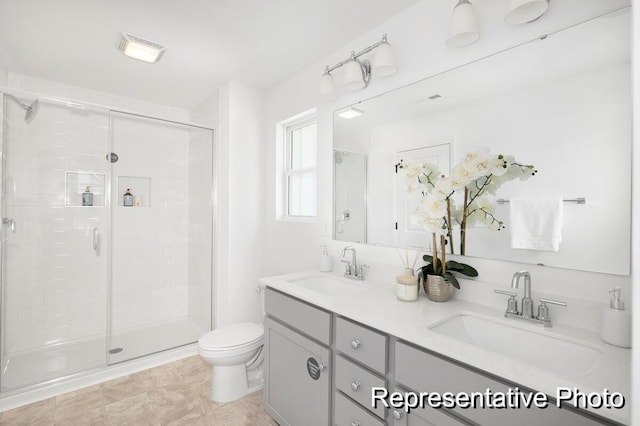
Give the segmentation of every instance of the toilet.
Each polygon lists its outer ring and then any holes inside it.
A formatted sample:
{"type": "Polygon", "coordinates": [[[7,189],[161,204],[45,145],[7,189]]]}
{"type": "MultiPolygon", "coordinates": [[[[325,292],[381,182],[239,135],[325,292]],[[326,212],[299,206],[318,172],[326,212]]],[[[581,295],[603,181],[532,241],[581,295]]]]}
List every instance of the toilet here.
{"type": "MultiPolygon", "coordinates": [[[[230,402],[238,399],[248,394],[263,389],[263,358],[262,353],[264,329],[262,324],[246,322],[219,327],[203,335],[198,342],[198,353],[206,361],[212,365],[211,400],[218,402],[230,402]]],[[[262,309],[264,316],[264,287],[258,287],[262,309]]]]}

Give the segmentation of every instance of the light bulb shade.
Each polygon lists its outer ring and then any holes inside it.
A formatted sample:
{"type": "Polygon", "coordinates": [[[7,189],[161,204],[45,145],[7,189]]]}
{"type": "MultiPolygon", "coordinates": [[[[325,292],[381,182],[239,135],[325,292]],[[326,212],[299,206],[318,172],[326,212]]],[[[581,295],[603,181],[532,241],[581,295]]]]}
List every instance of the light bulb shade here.
{"type": "Polygon", "coordinates": [[[549,0],[510,0],[507,11],[504,19],[505,23],[514,25],[532,22],[541,17],[546,11],[549,5],[549,0]]]}
{"type": "Polygon", "coordinates": [[[446,45],[450,47],[459,47],[467,45],[474,42],[479,38],[479,34],[477,22],[472,4],[467,0],[461,0],[455,7],[452,14],[450,32],[449,36],[446,41],[446,45]]]}
{"type": "Polygon", "coordinates": [[[365,79],[364,72],[360,63],[356,60],[352,60],[347,62],[344,66],[344,80],[343,84],[345,89],[351,91],[357,90],[361,89],[365,87],[365,79]]]}
{"type": "Polygon", "coordinates": [[[321,99],[326,100],[331,100],[337,98],[337,93],[334,81],[333,76],[326,71],[321,77],[319,92],[318,92],[321,99]]]}
{"type": "Polygon", "coordinates": [[[396,72],[395,55],[393,50],[389,43],[385,42],[376,47],[375,54],[372,65],[372,73],[379,76],[387,76],[395,74],[396,72]]]}

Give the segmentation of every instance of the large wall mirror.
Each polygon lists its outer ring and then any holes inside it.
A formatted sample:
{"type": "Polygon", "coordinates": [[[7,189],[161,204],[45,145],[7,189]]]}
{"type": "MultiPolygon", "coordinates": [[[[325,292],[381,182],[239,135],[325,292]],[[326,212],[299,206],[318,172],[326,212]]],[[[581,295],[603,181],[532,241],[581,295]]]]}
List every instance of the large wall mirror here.
{"type": "Polygon", "coordinates": [[[467,152],[484,146],[494,153],[516,156],[519,161],[534,165],[539,173],[524,181],[506,182],[496,195],[505,201],[513,197],[558,196],[570,201],[563,203],[562,241],[557,252],[511,248],[509,203],[497,204],[495,213],[506,227],[497,232],[478,225],[467,230],[466,255],[470,256],[623,275],[630,274],[631,183],[631,120],[630,14],[629,8],[561,31],[353,105],[362,114],[350,120],[334,113],[334,239],[393,247],[428,247],[432,236],[409,221],[411,205],[406,193],[406,180],[397,170],[397,163],[415,160],[436,162],[445,173],[467,152]],[[570,202],[583,197],[586,203],[570,202]]]}

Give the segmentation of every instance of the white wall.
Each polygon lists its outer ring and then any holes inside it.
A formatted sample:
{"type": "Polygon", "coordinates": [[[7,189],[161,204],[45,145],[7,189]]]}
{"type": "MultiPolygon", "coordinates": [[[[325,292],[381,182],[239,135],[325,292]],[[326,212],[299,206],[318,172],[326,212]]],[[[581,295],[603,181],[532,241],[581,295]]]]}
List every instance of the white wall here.
{"type": "Polygon", "coordinates": [[[260,299],[256,290],[258,278],[262,275],[264,215],[264,186],[263,182],[265,161],[264,134],[264,92],[234,82],[230,82],[221,88],[218,95],[218,116],[216,168],[219,179],[217,186],[217,220],[216,233],[217,237],[215,266],[216,286],[215,306],[216,326],[245,321],[260,322],[262,317],[260,299]]]}

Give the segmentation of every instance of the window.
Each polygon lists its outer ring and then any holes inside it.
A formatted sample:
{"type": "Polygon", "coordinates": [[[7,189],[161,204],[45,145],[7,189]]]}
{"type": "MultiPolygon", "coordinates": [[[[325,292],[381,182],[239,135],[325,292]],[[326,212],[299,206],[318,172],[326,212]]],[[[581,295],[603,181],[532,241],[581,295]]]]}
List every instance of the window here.
{"type": "Polygon", "coordinates": [[[282,146],[281,153],[281,199],[278,203],[281,207],[280,218],[307,220],[316,217],[316,177],[317,127],[315,110],[295,117],[280,124],[281,132],[281,142],[282,146]]]}

